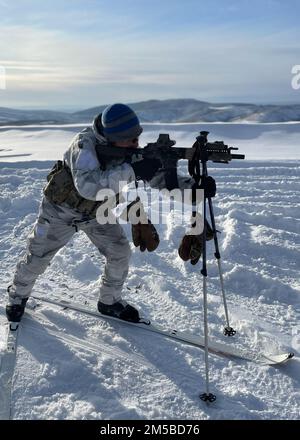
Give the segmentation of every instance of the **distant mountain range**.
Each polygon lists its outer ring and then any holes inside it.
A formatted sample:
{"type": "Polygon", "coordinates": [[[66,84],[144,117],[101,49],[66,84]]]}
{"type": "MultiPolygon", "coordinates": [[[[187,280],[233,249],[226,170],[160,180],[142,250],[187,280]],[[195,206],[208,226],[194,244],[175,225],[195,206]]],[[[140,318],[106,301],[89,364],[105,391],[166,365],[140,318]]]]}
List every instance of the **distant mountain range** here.
{"type": "MultiPolygon", "coordinates": [[[[282,105],[260,105],[240,103],[227,103],[217,104],[191,99],[171,99],[167,100],[152,100],[134,103],[129,104],[137,113],[142,123],[147,122],[152,123],[156,122],[173,123],[204,122],[277,122],[300,121],[300,104],[282,105]]],[[[43,110],[17,110],[0,107],[0,125],[15,124],[19,125],[36,124],[54,124],[85,123],[91,122],[95,115],[103,111],[106,105],[103,105],[72,113],[43,110]]]]}

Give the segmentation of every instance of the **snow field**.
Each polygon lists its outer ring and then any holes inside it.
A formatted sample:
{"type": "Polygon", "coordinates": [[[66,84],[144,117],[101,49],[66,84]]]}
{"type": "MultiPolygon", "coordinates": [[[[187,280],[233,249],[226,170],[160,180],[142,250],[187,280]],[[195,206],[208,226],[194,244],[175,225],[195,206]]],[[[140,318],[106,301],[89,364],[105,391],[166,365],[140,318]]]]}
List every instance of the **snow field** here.
{"type": "MultiPolygon", "coordinates": [[[[14,418],[19,419],[298,419],[300,409],[299,376],[300,333],[299,324],[300,208],[299,162],[281,162],[263,162],[235,161],[228,165],[209,164],[209,172],[217,181],[218,192],[214,205],[224,272],[224,277],[231,323],[238,332],[234,340],[222,336],[224,318],[217,267],[213,255],[213,242],[208,242],[208,273],[209,330],[210,338],[239,346],[275,352],[293,350],[297,358],[280,367],[265,367],[244,361],[234,361],[214,355],[209,355],[211,391],[218,395],[216,403],[208,407],[201,402],[198,396],[205,388],[204,351],[118,324],[108,323],[50,306],[41,306],[35,311],[29,311],[22,327],[13,391],[14,418]]],[[[124,297],[157,323],[202,335],[202,283],[199,264],[195,267],[180,261],[177,249],[185,227],[176,225],[171,214],[168,224],[158,226],[161,239],[160,247],[153,253],[141,253],[133,248],[130,273],[124,290],[124,297]]],[[[28,162],[2,163],[0,177],[0,242],[2,294],[1,299],[1,322],[4,322],[5,288],[11,280],[15,265],[24,252],[26,241],[36,217],[46,175],[53,162],[28,162]]],[[[46,272],[37,282],[36,291],[52,297],[72,298],[78,302],[87,301],[95,307],[98,295],[97,284],[103,269],[103,258],[82,233],[75,235],[67,247],[59,252],[46,272]]],[[[130,240],[130,227],[124,227],[130,240]]]]}

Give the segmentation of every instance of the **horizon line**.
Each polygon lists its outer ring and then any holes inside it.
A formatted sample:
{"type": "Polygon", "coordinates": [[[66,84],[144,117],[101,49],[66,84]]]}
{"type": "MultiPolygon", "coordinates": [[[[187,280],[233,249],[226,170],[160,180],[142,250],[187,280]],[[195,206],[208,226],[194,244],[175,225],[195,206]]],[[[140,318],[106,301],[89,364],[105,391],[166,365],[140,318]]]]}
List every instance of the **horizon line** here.
{"type": "MultiPolygon", "coordinates": [[[[211,101],[194,98],[165,98],[160,99],[148,99],[137,101],[124,102],[125,104],[130,105],[153,102],[180,101],[193,101],[216,105],[246,105],[261,106],[259,105],[268,106],[295,106],[300,105],[300,101],[298,102],[286,101],[272,101],[264,102],[258,101],[254,102],[246,101],[211,101]]],[[[110,103],[101,104],[91,105],[87,107],[82,107],[75,105],[62,105],[52,106],[46,107],[38,105],[30,106],[14,106],[10,107],[4,106],[0,106],[0,109],[31,111],[38,111],[43,110],[47,111],[52,112],[58,111],[62,113],[75,113],[88,110],[94,108],[107,106],[112,104],[110,103]]]]}

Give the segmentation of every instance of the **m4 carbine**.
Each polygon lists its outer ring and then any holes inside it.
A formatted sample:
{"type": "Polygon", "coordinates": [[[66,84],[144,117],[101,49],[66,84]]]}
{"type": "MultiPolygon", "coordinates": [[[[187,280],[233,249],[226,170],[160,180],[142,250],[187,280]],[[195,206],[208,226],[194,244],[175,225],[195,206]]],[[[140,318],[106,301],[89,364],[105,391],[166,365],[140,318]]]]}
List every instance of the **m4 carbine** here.
{"type": "Polygon", "coordinates": [[[193,160],[196,154],[198,160],[203,161],[211,161],[221,163],[227,163],[233,159],[245,159],[244,155],[231,153],[232,150],[237,150],[239,148],[229,147],[222,141],[216,141],[212,143],[207,141],[207,136],[209,132],[201,131],[194,144],[191,148],[177,147],[173,148],[176,142],[176,141],[170,139],[169,134],[160,134],[156,142],[148,143],[144,148],[129,148],[119,147],[112,145],[105,146],[101,145],[99,148],[99,153],[108,156],[118,158],[130,158],[136,155],[140,155],[144,158],[154,158],[158,159],[168,168],[181,159],[193,160]]]}
{"type": "Polygon", "coordinates": [[[159,159],[162,165],[161,169],[168,173],[173,173],[177,166],[178,160],[185,159],[189,161],[189,174],[198,182],[200,177],[200,161],[203,165],[208,161],[227,164],[233,159],[243,159],[246,157],[241,154],[232,154],[232,150],[237,150],[239,148],[229,147],[222,141],[216,141],[212,143],[207,141],[207,135],[210,133],[206,131],[201,131],[195,142],[191,148],[178,147],[174,147],[176,142],[170,139],[169,134],[160,134],[156,142],[148,143],[144,148],[132,148],[118,147],[113,145],[103,146],[99,146],[98,153],[111,158],[123,158],[129,161],[135,161],[142,157],[143,159],[152,158],[159,159]]]}

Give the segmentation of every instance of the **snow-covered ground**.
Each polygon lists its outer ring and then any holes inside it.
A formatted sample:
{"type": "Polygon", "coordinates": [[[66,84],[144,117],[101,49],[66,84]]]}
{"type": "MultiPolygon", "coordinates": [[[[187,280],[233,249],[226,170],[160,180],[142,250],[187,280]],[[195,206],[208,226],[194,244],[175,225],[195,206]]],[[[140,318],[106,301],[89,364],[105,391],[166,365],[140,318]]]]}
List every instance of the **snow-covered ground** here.
{"type": "MultiPolygon", "coordinates": [[[[159,133],[169,133],[171,138],[176,140],[176,146],[191,147],[200,131],[205,130],[209,131],[209,141],[223,140],[227,145],[240,148],[237,153],[245,153],[247,160],[300,160],[300,123],[284,123],[280,124],[268,123],[264,124],[212,123],[158,124],[146,123],[140,139],[141,147],[157,139],[159,133]]],[[[87,124],[71,124],[67,125],[54,125],[10,126],[0,127],[0,162],[55,160],[61,158],[68,144],[76,133],[84,128],[87,124]]]]}
{"type": "MultiPolygon", "coordinates": [[[[269,352],[295,351],[295,358],[284,365],[275,368],[213,355],[209,355],[211,391],[217,395],[217,401],[209,406],[199,400],[199,393],[205,391],[204,351],[117,323],[111,323],[46,305],[38,307],[40,311],[29,311],[22,324],[13,387],[13,415],[15,419],[299,419],[300,409],[300,283],[299,279],[300,251],[300,124],[256,125],[205,124],[201,125],[146,125],[141,144],[154,140],[159,132],[169,132],[179,146],[189,146],[201,128],[211,132],[210,140],[223,140],[239,147],[239,153],[245,153],[247,160],[223,165],[209,164],[209,172],[217,181],[218,192],[214,202],[224,273],[224,277],[231,322],[238,334],[228,341],[222,334],[224,315],[212,242],[208,243],[208,272],[209,330],[211,339],[269,352]]],[[[66,145],[80,127],[36,127],[0,129],[0,233],[1,275],[0,322],[4,324],[5,288],[11,279],[15,265],[24,252],[27,237],[35,220],[46,175],[54,160],[61,157],[66,145]]],[[[202,282],[199,265],[194,267],[181,261],[177,254],[177,248],[184,231],[171,214],[168,223],[157,226],[162,240],[155,253],[141,253],[134,248],[129,276],[124,289],[124,297],[159,324],[203,335],[202,282]]],[[[83,234],[79,233],[55,258],[45,274],[39,278],[36,287],[37,293],[53,298],[72,298],[78,302],[88,301],[95,308],[98,295],[97,284],[103,268],[103,258],[83,234]]],[[[1,324],[0,339],[3,348],[4,328],[1,324]]],[[[129,226],[124,226],[129,238],[129,226]]]]}

